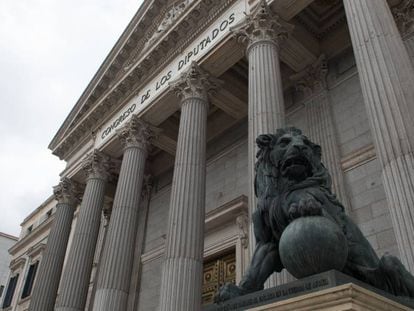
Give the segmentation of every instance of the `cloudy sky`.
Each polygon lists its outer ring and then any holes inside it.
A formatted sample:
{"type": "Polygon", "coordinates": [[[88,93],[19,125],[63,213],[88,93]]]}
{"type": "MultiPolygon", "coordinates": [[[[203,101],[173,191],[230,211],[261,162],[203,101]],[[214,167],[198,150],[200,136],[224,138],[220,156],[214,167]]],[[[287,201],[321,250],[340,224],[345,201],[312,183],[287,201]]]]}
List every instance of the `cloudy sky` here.
{"type": "Polygon", "coordinates": [[[47,146],[96,71],[140,5],[143,0],[0,0],[0,7],[0,180],[0,231],[14,235],[19,235],[21,223],[26,216],[52,194],[52,187],[59,182],[59,174],[63,169],[65,164],[52,154],[47,146]]]}

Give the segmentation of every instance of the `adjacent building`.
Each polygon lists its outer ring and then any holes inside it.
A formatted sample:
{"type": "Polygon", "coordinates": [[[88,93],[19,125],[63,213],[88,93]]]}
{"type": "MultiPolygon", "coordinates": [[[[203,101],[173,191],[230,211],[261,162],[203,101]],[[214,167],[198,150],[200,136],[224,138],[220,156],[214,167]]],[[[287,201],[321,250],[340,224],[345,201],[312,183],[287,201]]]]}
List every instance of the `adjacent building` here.
{"type": "MultiPolygon", "coordinates": [[[[289,125],[296,126],[322,146],[324,163],[331,172],[334,191],[343,203],[348,213],[380,255],[388,252],[399,257],[410,271],[414,273],[414,109],[413,30],[414,2],[410,0],[260,0],[146,0],[140,8],[50,143],[53,154],[66,161],[61,183],[53,188],[54,195],[27,217],[22,226],[22,235],[10,252],[13,257],[8,285],[9,299],[2,304],[4,310],[58,311],[79,310],[143,310],[194,311],[211,302],[218,287],[226,282],[238,282],[244,273],[254,246],[250,216],[255,207],[253,185],[256,136],[289,125]]],[[[291,277],[284,273],[269,278],[268,287],[288,281],[291,277]]]]}

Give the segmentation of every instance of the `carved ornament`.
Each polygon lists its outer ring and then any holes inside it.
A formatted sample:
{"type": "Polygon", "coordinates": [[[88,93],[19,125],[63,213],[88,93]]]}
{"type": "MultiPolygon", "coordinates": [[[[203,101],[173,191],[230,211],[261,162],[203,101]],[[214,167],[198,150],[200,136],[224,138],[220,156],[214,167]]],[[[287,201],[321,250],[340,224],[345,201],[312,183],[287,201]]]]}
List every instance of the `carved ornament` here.
{"type": "Polygon", "coordinates": [[[239,236],[241,243],[241,245],[245,248],[249,247],[248,246],[248,241],[249,223],[249,219],[247,215],[245,214],[241,214],[243,215],[239,215],[236,219],[236,223],[239,229],[239,236]]]}
{"type": "Polygon", "coordinates": [[[172,4],[167,10],[163,19],[157,29],[152,36],[146,43],[145,48],[154,44],[157,39],[163,35],[167,30],[171,28],[171,27],[194,0],[179,0],[172,4]]]}
{"type": "Polygon", "coordinates": [[[404,0],[392,10],[396,23],[400,31],[402,37],[405,38],[410,37],[414,32],[414,0],[404,0]]]}
{"type": "Polygon", "coordinates": [[[84,159],[82,163],[82,167],[86,174],[88,178],[96,178],[105,180],[108,180],[113,164],[109,156],[95,149],[95,150],[91,153],[84,159]]]}
{"type": "Polygon", "coordinates": [[[208,94],[216,90],[222,83],[220,80],[212,76],[201,68],[196,62],[193,62],[190,67],[186,72],[182,73],[178,79],[170,83],[171,88],[183,102],[187,99],[192,98],[198,98],[204,101],[208,101],[208,94]]]}
{"type": "Polygon", "coordinates": [[[291,76],[290,79],[295,82],[295,87],[297,91],[302,92],[306,96],[314,94],[318,92],[327,88],[327,81],[326,81],[328,70],[328,66],[327,61],[324,54],[322,54],[315,63],[305,68],[303,71],[291,76]]]}
{"type": "Polygon", "coordinates": [[[256,43],[266,41],[273,42],[279,49],[283,41],[284,41],[288,38],[289,34],[293,29],[293,25],[286,22],[278,15],[272,12],[267,3],[266,0],[261,0],[258,4],[242,23],[232,28],[231,30],[234,34],[239,42],[243,43],[248,45],[247,50],[248,50],[256,43]]]}
{"type": "Polygon", "coordinates": [[[117,131],[117,135],[124,147],[125,148],[136,147],[142,149],[147,152],[150,146],[150,141],[156,134],[155,129],[135,115],[133,115],[126,125],[117,131]]]}
{"type": "Polygon", "coordinates": [[[75,206],[75,205],[79,203],[80,188],[79,184],[66,177],[64,177],[58,185],[53,187],[53,190],[55,198],[58,202],[60,204],[67,204],[75,206]]]}

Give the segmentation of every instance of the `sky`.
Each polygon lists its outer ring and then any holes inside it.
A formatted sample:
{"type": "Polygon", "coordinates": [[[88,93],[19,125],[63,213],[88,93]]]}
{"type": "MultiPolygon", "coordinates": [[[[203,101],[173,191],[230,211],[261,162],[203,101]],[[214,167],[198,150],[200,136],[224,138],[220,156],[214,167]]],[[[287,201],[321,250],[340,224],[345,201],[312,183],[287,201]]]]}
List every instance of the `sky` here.
{"type": "Polygon", "coordinates": [[[52,154],[47,147],[68,114],[141,4],[143,0],[0,0],[0,232],[18,236],[20,232],[20,224],[28,214],[42,204],[52,193],[52,186],[59,184],[59,173],[65,168],[65,163],[52,154]]]}

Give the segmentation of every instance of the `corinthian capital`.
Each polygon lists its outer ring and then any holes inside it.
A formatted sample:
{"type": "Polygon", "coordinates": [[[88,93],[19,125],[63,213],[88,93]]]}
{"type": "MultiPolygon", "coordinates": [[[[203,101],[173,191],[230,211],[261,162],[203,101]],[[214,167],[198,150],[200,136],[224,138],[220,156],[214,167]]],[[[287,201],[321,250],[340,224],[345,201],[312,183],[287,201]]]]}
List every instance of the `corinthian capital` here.
{"type": "Polygon", "coordinates": [[[188,70],[180,75],[180,76],[177,80],[170,83],[170,86],[177,95],[183,101],[189,98],[198,98],[207,102],[209,93],[215,90],[221,85],[221,81],[213,77],[202,69],[196,62],[193,62],[188,70]]]}
{"type": "Polygon", "coordinates": [[[414,34],[414,0],[402,0],[400,4],[393,9],[393,14],[397,25],[403,38],[407,38],[414,34]]]}
{"type": "Polygon", "coordinates": [[[263,41],[268,41],[274,43],[279,48],[282,42],[287,39],[288,35],[293,29],[293,25],[290,24],[281,19],[278,15],[272,12],[265,0],[261,0],[258,4],[251,13],[252,14],[247,15],[246,20],[238,25],[234,26],[231,30],[240,42],[249,44],[247,50],[255,43],[263,41]]]}
{"type": "Polygon", "coordinates": [[[325,56],[322,54],[314,64],[310,65],[300,72],[296,74],[291,76],[290,79],[295,82],[295,86],[297,91],[303,92],[305,96],[311,95],[327,88],[327,84],[326,79],[328,71],[328,65],[325,56]]]}
{"type": "Polygon", "coordinates": [[[113,164],[109,156],[95,149],[93,152],[86,156],[82,163],[82,168],[86,173],[88,179],[93,178],[102,179],[106,181],[110,175],[110,171],[112,168],[113,164]]]}
{"type": "Polygon", "coordinates": [[[58,185],[53,187],[53,190],[55,198],[58,202],[58,203],[65,204],[76,205],[79,201],[79,186],[77,183],[66,177],[64,177],[58,185]]]}
{"type": "Polygon", "coordinates": [[[155,136],[154,128],[139,118],[135,115],[133,115],[126,125],[117,131],[117,134],[121,142],[125,148],[136,147],[140,148],[148,152],[150,145],[150,139],[155,136]]]}

